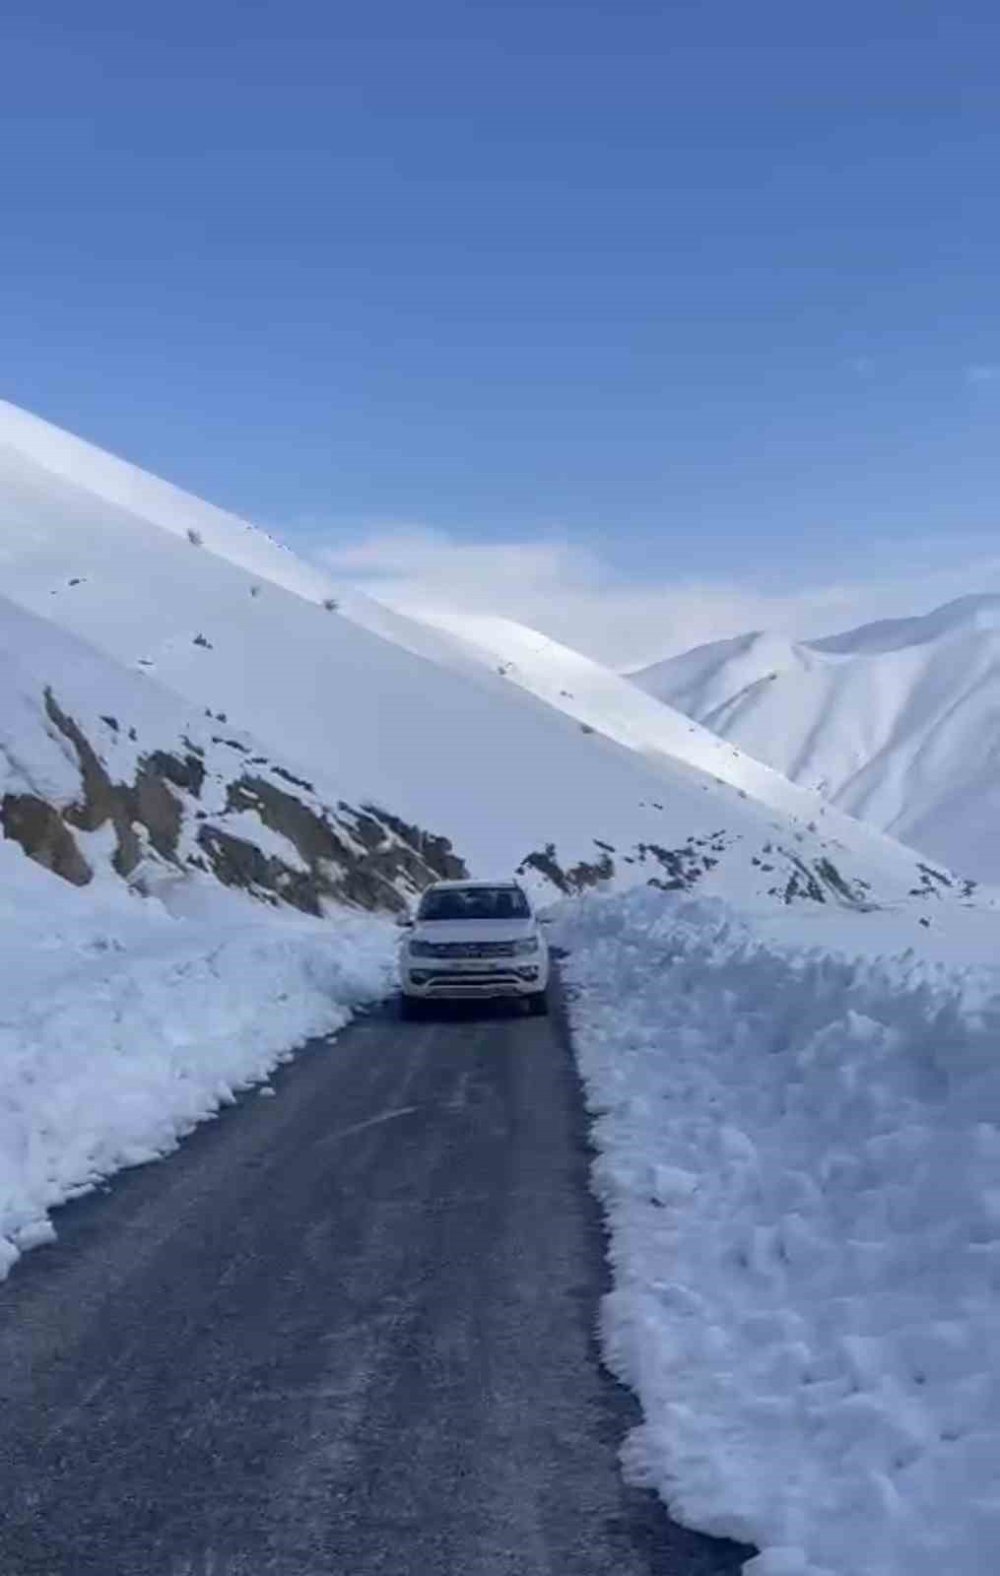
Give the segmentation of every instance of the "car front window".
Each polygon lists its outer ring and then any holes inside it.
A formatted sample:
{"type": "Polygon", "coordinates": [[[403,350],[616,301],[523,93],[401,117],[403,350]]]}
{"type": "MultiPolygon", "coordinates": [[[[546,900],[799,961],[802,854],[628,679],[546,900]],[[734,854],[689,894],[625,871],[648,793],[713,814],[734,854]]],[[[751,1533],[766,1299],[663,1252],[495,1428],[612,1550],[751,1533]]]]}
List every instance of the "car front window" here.
{"type": "Polygon", "coordinates": [[[530,910],[523,892],[513,887],[478,887],[435,890],[427,892],[422,899],[418,913],[419,921],[430,921],[526,919],[530,917],[530,910]]]}

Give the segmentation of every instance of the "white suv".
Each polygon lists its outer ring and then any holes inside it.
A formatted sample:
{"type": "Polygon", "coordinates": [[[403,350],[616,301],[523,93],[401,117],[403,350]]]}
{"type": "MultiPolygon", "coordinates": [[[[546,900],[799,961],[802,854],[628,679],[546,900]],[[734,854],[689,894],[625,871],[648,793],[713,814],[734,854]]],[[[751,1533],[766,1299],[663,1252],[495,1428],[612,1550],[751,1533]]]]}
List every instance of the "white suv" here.
{"type": "Polygon", "coordinates": [[[525,999],[531,1012],[540,1015],[548,1011],[549,951],[541,926],[522,888],[515,883],[455,881],[435,883],[423,893],[414,920],[401,920],[409,932],[401,947],[402,1015],[418,1016],[425,1002],[506,997],[525,999]]]}

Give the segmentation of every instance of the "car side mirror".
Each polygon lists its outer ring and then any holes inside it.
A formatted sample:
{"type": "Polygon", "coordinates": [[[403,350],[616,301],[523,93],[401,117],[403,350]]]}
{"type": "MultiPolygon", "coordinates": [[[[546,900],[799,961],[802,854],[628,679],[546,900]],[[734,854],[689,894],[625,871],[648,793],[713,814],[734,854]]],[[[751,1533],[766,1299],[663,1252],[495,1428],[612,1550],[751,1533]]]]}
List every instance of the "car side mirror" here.
{"type": "Polygon", "coordinates": [[[414,922],[413,918],[408,915],[401,915],[397,917],[396,924],[398,928],[403,929],[413,928],[414,922]]]}

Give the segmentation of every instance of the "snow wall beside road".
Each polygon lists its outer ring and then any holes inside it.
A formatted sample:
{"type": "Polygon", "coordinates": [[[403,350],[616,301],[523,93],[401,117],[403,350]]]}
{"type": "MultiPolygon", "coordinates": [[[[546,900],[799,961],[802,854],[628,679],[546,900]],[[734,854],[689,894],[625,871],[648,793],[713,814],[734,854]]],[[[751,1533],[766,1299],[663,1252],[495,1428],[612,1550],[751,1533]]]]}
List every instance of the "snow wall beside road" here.
{"type": "Polygon", "coordinates": [[[893,916],[832,916],[806,949],[781,938],[779,924],[755,928],[721,905],[640,892],[577,905],[564,922],[572,1021],[600,1153],[593,1175],[611,1227],[615,1284],[602,1313],[605,1348],[612,1367],[640,1394],[645,1420],[626,1445],[626,1466],[633,1478],[656,1487],[683,1523],[749,1541],[763,1552],[748,1568],[759,1576],[975,1576],[1000,1564],[1000,970],[923,959],[915,949],[873,956],[868,934],[884,946],[893,916]]]}

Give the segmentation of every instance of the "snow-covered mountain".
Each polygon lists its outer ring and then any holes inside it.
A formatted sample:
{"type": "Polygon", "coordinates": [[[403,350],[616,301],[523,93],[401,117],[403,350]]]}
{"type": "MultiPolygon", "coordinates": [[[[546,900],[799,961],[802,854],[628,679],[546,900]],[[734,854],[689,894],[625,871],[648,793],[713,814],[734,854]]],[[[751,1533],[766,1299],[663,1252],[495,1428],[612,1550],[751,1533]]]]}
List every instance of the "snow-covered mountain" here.
{"type": "MultiPolygon", "coordinates": [[[[8,405],[0,408],[0,591],[36,621],[11,637],[41,652],[16,704],[32,706],[46,736],[62,731],[53,708],[68,709],[37,635],[41,623],[102,654],[118,675],[117,684],[91,667],[86,695],[73,689],[78,713],[89,696],[88,744],[114,778],[135,790],[140,750],[182,755],[185,735],[204,753],[217,786],[210,805],[188,792],[187,812],[200,828],[178,846],[202,855],[222,812],[241,816],[239,834],[247,841],[265,812],[237,783],[247,774],[226,741],[232,730],[291,792],[305,795],[326,819],[375,814],[378,826],[430,855],[442,849],[475,873],[522,869],[547,890],[569,892],[601,880],[652,880],[670,888],[695,885],[742,899],[890,900],[943,889],[944,881],[891,842],[825,808],[821,802],[584,659],[553,645],[529,659],[533,636],[510,625],[503,630],[502,651],[479,633],[406,619],[355,593],[342,594],[328,577],[247,524],[8,405]],[[111,708],[100,696],[121,689],[114,714],[119,731],[93,722],[111,708]]],[[[288,815],[266,837],[287,836],[288,815]]],[[[22,747],[15,728],[7,739],[15,757],[22,747]]],[[[152,833],[137,833],[147,857],[152,833]]]]}
{"type": "Polygon", "coordinates": [[[881,621],[826,639],[796,644],[773,634],[756,633],[703,646],[632,675],[641,690],[681,710],[802,785],[816,788],[832,803],[960,871],[992,883],[1000,882],[1000,596],[966,596],[920,617],[881,621]]]}
{"type": "Polygon", "coordinates": [[[310,782],[225,718],[181,700],[149,678],[112,661],[77,638],[0,597],[0,816],[6,836],[46,868],[78,887],[114,873],[141,894],[154,893],[172,907],[185,907],[186,887],[202,885],[204,876],[263,900],[320,915],[328,902],[387,910],[401,909],[431,878],[464,873],[446,840],[365,806],[347,804],[330,785],[310,782]]]}
{"type": "MultiPolygon", "coordinates": [[[[120,1169],[161,1155],[250,1084],[260,1082],[307,1037],[329,1036],[393,986],[396,933],[385,917],[437,874],[524,872],[544,897],[622,886],[560,907],[573,1030],[601,1157],[594,1171],[613,1235],[614,1290],[602,1309],[606,1362],[638,1391],[645,1414],[624,1455],[640,1482],[657,1484],[683,1522],[755,1542],[767,1569],[859,1576],[858,1549],[873,1576],[996,1569],[999,1405],[995,1300],[1000,1153],[988,1115],[996,1105],[996,909],[962,882],[617,674],[516,623],[453,614],[407,618],[337,586],[251,526],[11,407],[0,405],[0,1247],[0,1280],[25,1250],[54,1236],[50,1210],[120,1169]]],[[[718,726],[787,692],[771,719],[800,739],[792,768],[809,780],[828,731],[874,770],[890,740],[923,739],[886,774],[884,791],[939,783],[942,764],[968,786],[972,874],[986,865],[996,605],[983,598],[920,620],[799,648],[757,637],[692,654],[645,680],[718,726]]]]}

